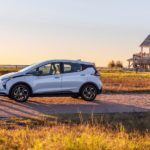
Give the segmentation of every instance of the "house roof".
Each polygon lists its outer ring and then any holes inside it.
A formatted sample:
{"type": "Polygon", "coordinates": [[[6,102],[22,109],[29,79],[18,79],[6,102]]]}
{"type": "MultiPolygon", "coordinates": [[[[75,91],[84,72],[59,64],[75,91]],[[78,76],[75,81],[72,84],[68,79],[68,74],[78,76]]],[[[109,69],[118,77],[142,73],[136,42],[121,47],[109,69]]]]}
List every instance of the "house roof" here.
{"type": "Polygon", "coordinates": [[[150,47],[150,33],[148,36],[143,42],[140,46],[141,47],[150,47]]]}

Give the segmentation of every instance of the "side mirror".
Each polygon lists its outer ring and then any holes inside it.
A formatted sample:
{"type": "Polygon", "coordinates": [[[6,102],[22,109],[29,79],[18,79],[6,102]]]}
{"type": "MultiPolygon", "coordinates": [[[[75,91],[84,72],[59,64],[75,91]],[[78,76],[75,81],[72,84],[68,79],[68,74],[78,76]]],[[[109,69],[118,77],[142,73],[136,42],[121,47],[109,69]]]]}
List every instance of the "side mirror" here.
{"type": "Polygon", "coordinates": [[[36,71],[32,73],[33,75],[38,76],[42,75],[43,73],[43,71],[36,71]]]}

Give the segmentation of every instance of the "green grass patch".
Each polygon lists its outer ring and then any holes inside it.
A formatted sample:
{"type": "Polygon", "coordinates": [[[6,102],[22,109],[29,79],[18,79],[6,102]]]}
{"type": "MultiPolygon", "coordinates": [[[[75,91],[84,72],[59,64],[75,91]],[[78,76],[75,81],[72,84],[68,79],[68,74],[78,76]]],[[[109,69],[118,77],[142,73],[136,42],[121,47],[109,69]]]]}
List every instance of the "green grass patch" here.
{"type": "Polygon", "coordinates": [[[115,71],[113,70],[109,71],[111,70],[107,71],[103,70],[101,72],[101,76],[104,77],[113,77],[113,78],[117,77],[118,79],[118,77],[121,78],[150,78],[150,73],[148,72],[136,72],[138,73],[131,71],[115,71]]]}

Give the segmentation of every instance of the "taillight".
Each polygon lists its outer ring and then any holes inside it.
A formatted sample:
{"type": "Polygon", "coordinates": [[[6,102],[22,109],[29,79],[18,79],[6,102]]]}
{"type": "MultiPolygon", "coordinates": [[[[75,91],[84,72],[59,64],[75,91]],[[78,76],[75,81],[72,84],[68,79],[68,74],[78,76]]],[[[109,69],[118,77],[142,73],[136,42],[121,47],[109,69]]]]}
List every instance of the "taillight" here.
{"type": "Polygon", "coordinates": [[[100,77],[101,76],[99,72],[97,71],[96,70],[94,74],[90,74],[94,76],[99,76],[100,77]]]}
{"type": "Polygon", "coordinates": [[[100,74],[97,70],[94,75],[96,76],[100,76],[100,74]]]}
{"type": "Polygon", "coordinates": [[[101,76],[100,73],[95,66],[94,64],[94,66],[90,67],[94,69],[94,73],[91,74],[91,75],[100,77],[101,76]]]}

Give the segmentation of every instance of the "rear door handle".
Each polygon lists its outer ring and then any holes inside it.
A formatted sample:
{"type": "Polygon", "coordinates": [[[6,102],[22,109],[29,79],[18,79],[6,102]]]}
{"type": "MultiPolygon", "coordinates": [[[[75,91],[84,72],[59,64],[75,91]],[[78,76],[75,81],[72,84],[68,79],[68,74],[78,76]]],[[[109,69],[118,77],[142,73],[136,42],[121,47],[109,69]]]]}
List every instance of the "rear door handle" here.
{"type": "Polygon", "coordinates": [[[80,76],[87,76],[85,74],[81,74],[80,76]]]}
{"type": "Polygon", "coordinates": [[[60,79],[60,76],[56,76],[55,79],[60,79]]]}

